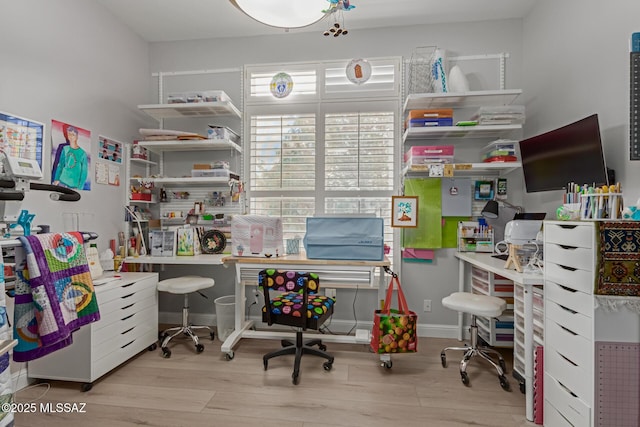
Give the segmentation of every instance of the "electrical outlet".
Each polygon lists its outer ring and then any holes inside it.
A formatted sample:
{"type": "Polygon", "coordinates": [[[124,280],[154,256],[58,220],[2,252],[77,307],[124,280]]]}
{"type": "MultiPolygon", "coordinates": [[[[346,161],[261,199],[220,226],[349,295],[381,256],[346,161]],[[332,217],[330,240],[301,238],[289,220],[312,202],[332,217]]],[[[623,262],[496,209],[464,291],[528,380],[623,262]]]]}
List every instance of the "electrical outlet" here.
{"type": "Polygon", "coordinates": [[[431,300],[424,300],[424,312],[430,312],[431,310],[431,300]]]}
{"type": "Polygon", "coordinates": [[[258,290],[257,287],[254,291],[254,302],[255,304],[259,304],[262,296],[258,290]]]}
{"type": "Polygon", "coordinates": [[[336,289],[330,288],[324,288],[325,296],[326,296],[330,298],[335,298],[336,296],[336,289]]]}

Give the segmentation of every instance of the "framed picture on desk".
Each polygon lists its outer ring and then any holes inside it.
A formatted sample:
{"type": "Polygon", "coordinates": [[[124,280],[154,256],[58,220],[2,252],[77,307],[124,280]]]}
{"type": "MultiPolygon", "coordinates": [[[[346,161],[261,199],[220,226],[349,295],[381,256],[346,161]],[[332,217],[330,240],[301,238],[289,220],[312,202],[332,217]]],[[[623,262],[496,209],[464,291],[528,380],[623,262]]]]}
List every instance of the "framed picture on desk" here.
{"type": "Polygon", "coordinates": [[[391,227],[401,227],[406,228],[417,227],[418,223],[418,196],[392,196],[392,208],[391,227]]]}

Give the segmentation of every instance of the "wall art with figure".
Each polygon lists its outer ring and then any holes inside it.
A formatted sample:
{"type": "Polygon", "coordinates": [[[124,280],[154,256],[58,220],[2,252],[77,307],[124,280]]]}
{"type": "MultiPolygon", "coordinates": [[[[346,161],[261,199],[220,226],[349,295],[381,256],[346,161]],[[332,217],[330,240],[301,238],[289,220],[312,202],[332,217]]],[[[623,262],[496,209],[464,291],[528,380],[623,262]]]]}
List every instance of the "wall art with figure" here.
{"type": "Polygon", "coordinates": [[[84,190],[89,191],[91,188],[91,180],[89,172],[90,164],[91,160],[90,156],[91,148],[91,132],[76,126],[58,121],[52,120],[51,130],[52,150],[52,184],[58,185],[77,190],[84,190]]]}

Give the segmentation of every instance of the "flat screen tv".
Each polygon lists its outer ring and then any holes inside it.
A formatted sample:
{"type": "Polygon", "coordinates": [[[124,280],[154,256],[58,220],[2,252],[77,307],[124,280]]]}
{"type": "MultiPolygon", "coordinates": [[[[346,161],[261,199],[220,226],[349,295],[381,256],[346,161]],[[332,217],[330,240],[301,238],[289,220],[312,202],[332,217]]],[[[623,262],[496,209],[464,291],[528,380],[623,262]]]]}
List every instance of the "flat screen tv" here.
{"type": "Polygon", "coordinates": [[[557,129],[523,140],[519,143],[526,189],[527,193],[566,189],[568,183],[573,182],[577,184],[602,185],[608,184],[607,173],[600,135],[598,116],[595,114],[557,129]]]}

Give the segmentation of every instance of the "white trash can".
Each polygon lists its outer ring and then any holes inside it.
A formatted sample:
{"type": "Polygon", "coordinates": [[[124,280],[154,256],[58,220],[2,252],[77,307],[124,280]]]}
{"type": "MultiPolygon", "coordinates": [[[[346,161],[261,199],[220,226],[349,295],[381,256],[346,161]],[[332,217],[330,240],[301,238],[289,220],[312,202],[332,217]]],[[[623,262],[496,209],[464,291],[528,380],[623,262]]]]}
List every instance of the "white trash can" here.
{"type": "Polygon", "coordinates": [[[226,296],[222,296],[214,300],[216,313],[217,333],[218,339],[221,341],[225,341],[233,332],[235,328],[235,295],[228,295],[226,296]]]}

